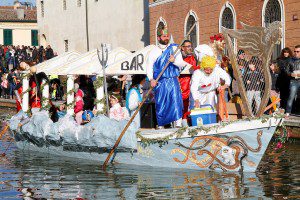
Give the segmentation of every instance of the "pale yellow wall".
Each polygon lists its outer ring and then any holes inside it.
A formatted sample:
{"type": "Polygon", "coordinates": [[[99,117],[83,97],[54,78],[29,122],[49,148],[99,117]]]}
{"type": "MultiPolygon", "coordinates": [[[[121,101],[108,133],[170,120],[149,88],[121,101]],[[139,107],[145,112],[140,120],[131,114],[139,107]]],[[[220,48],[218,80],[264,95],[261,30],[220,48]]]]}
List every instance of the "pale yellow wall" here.
{"type": "Polygon", "coordinates": [[[3,35],[3,29],[0,29],[0,44],[3,44],[4,40],[3,35]]]}
{"type": "Polygon", "coordinates": [[[13,37],[13,45],[22,45],[31,46],[31,30],[26,30],[16,29],[12,31],[13,37]]]}
{"type": "Polygon", "coordinates": [[[27,23],[9,22],[1,22],[0,25],[0,44],[3,44],[4,42],[3,30],[6,29],[12,29],[12,39],[13,45],[27,45],[31,46],[31,30],[38,30],[38,28],[37,23],[27,23]]]}

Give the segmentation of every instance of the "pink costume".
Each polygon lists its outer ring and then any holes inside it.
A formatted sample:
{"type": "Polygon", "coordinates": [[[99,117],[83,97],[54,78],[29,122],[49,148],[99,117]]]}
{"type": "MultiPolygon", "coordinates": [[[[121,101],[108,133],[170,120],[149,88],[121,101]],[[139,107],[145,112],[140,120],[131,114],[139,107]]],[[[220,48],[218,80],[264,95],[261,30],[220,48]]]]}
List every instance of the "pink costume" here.
{"type": "Polygon", "coordinates": [[[129,117],[129,115],[126,109],[126,108],[121,107],[119,103],[116,103],[115,105],[111,107],[109,112],[109,116],[111,119],[115,119],[119,121],[122,120],[123,120],[129,117]]]}
{"type": "Polygon", "coordinates": [[[83,100],[84,94],[82,90],[80,89],[79,88],[75,95],[75,108],[74,106],[75,119],[78,125],[79,123],[79,126],[82,122],[82,116],[84,103],[83,100]]]}

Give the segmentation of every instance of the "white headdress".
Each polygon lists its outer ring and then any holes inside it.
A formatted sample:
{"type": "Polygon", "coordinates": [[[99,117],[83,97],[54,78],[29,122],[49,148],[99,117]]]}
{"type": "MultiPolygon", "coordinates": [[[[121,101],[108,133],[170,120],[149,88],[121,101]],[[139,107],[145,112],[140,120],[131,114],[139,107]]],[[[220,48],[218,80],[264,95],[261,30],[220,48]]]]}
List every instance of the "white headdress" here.
{"type": "Polygon", "coordinates": [[[201,44],[203,45],[198,45],[194,50],[198,60],[198,61],[202,62],[201,61],[204,56],[214,56],[214,52],[212,48],[209,45],[205,44],[201,44]]]}

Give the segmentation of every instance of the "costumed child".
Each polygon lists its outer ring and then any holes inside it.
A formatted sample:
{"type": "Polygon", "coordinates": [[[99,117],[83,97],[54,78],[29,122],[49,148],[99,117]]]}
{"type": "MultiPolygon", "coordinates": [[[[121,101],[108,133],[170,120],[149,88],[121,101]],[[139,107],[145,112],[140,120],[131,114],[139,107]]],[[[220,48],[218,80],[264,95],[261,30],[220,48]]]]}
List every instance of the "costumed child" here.
{"type": "Polygon", "coordinates": [[[84,94],[82,90],[80,89],[79,88],[79,84],[77,83],[74,84],[75,96],[75,108],[74,106],[75,119],[78,125],[81,125],[82,121],[82,117],[83,111],[84,102],[83,100],[84,94]]]}
{"type": "Polygon", "coordinates": [[[111,107],[109,111],[109,118],[114,119],[118,121],[119,121],[123,120],[128,119],[129,115],[127,110],[126,109],[126,108],[121,107],[120,103],[120,95],[114,94],[115,95],[110,95],[109,99],[111,107]]]}
{"type": "Polygon", "coordinates": [[[195,102],[193,107],[199,108],[201,104],[202,105],[207,104],[211,105],[214,107],[216,106],[217,98],[216,93],[216,89],[219,89],[218,90],[227,88],[230,85],[231,81],[230,76],[218,65],[217,64],[216,58],[213,56],[204,56],[201,61],[201,69],[196,70],[192,76],[191,87],[191,93],[193,98],[195,102]],[[225,84],[221,86],[221,79],[225,80],[225,84]]]}
{"type": "MultiPolygon", "coordinates": [[[[141,88],[144,83],[145,83],[146,79],[146,75],[134,75],[132,78],[132,84],[130,87],[129,91],[126,96],[126,107],[128,111],[130,116],[132,116],[142,101],[143,94],[143,90],[141,88]]],[[[138,127],[140,127],[140,123],[141,117],[139,112],[134,119],[134,121],[138,127]]]]}

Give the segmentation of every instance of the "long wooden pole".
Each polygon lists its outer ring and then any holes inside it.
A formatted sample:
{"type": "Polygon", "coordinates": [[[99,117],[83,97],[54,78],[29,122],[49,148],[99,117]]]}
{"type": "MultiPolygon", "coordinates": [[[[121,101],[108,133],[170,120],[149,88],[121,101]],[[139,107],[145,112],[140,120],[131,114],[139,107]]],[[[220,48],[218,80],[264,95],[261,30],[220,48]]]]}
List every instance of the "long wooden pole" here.
{"type": "MultiPolygon", "coordinates": [[[[153,89],[153,87],[150,87],[150,88],[140,104],[130,119],[121,133],[116,142],[111,150],[104,163],[102,167],[103,169],[104,170],[105,170],[108,163],[115,150],[118,146],[123,136],[130,125],[146,100],[153,89]]],[[[197,21],[195,21],[195,22],[180,44],[177,48],[174,53],[175,56],[177,52],[178,52],[182,44],[190,34],[196,25],[197,21]]],[[[166,69],[170,63],[170,61],[168,61],[160,73],[155,81],[156,83],[160,79],[166,69]]]]}

